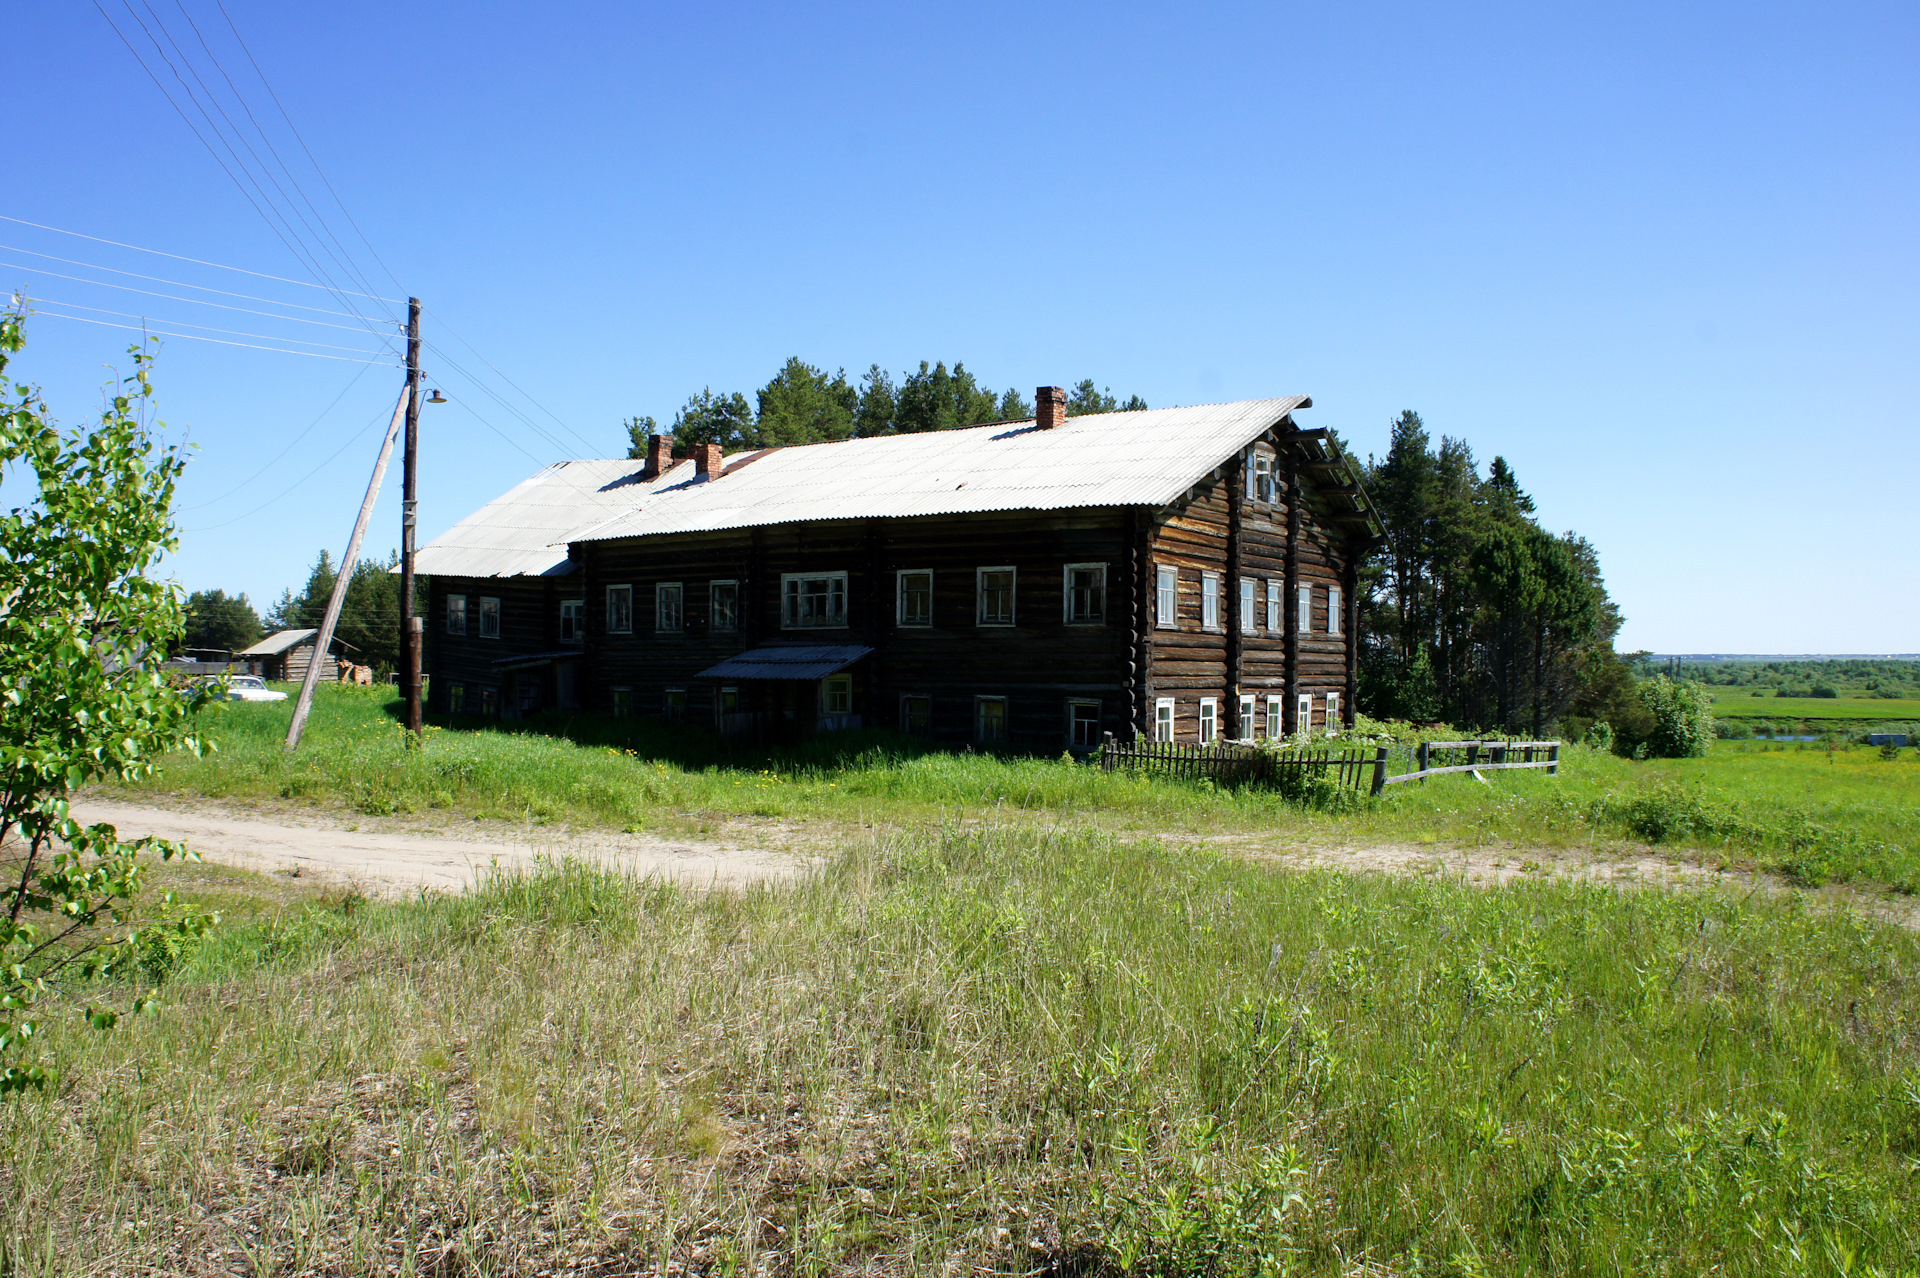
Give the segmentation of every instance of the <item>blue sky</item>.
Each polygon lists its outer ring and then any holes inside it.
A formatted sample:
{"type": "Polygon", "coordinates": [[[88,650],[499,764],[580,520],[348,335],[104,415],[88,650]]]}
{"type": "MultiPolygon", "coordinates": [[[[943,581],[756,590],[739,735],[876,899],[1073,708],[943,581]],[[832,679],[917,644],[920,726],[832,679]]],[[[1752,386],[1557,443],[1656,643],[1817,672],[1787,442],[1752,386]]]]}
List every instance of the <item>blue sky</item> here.
{"type": "MultiPolygon", "coordinates": [[[[763,7],[227,4],[227,10],[346,207],[405,291],[380,271],[310,169],[211,0],[183,4],[320,209],[385,296],[425,299],[428,335],[542,426],[540,435],[430,354],[427,367],[453,398],[423,424],[422,525],[428,537],[562,453],[619,455],[625,415],[671,416],[701,386],[752,392],[790,355],[849,371],[960,359],[994,387],[1097,381],[1160,406],[1303,392],[1359,452],[1380,451],[1399,409],[1512,463],[1548,525],[1590,537],[1628,620],[1620,645],[1668,651],[1920,651],[1920,562],[1914,522],[1920,379],[1920,10],[1902,4],[763,7]]],[[[199,446],[182,493],[182,584],[247,591],[262,607],[345,540],[398,379],[388,369],[173,339],[157,371],[163,418],[199,446]]],[[[1,215],[276,275],[310,279],[90,4],[13,9],[13,70],[1,215]]],[[[365,348],[368,338],[31,274],[25,266],[209,299],[98,266],[332,309],[331,295],[0,222],[0,284],[118,323],[107,311],[365,348]]],[[[9,372],[39,382],[65,420],[85,418],[129,333],[47,316],[9,372]]],[[[137,0],[213,74],[176,0],[137,0]]],[[[368,540],[378,554],[397,544],[397,473],[368,540]]]]}

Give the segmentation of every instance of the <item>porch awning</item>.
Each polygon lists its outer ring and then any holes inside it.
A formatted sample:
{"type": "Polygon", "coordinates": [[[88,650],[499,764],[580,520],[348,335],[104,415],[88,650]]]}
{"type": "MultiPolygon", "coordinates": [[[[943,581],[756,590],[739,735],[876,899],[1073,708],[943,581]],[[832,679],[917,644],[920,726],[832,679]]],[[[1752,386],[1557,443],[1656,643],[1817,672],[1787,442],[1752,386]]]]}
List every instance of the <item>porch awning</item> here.
{"type": "Polygon", "coordinates": [[[507,670],[540,666],[562,660],[575,659],[583,655],[582,649],[573,649],[506,657],[491,662],[496,669],[507,670]]]}
{"type": "Polygon", "coordinates": [[[704,680],[816,680],[842,671],[873,651],[869,646],[846,645],[842,646],[769,646],[738,654],[694,676],[704,680]]]}

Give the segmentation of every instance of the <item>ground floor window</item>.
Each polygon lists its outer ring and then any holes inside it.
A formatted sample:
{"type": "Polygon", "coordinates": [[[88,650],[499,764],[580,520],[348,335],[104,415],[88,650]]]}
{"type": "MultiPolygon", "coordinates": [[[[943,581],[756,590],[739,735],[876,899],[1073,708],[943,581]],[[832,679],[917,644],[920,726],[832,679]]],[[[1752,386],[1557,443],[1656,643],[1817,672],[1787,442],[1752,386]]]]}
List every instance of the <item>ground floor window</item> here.
{"type": "Polygon", "coordinates": [[[1301,693],[1298,697],[1296,732],[1303,734],[1311,733],[1313,726],[1313,696],[1309,693],[1301,693]]]}
{"type": "Polygon", "coordinates": [[[1068,704],[1069,747],[1078,750],[1091,750],[1099,745],[1101,705],[1096,700],[1071,700],[1068,704]]]}
{"type": "Polygon", "coordinates": [[[621,719],[632,716],[633,702],[633,696],[631,687],[613,687],[611,691],[611,706],[613,715],[621,719]]]}
{"type": "Polygon", "coordinates": [[[851,713],[852,691],[852,679],[850,675],[841,674],[830,676],[823,680],[822,693],[822,713],[829,715],[843,715],[851,713]]]}
{"type": "Polygon", "coordinates": [[[1265,728],[1267,739],[1278,740],[1284,736],[1282,702],[1282,698],[1277,695],[1269,695],[1266,700],[1266,721],[1265,728]]]}
{"type": "Polygon", "coordinates": [[[976,702],[976,739],[986,744],[1006,743],[1007,738],[1007,700],[1003,697],[977,697],[976,702]]]}
{"type": "Polygon", "coordinates": [[[909,694],[901,698],[901,722],[902,730],[911,735],[925,736],[931,733],[931,696],[909,694]]]}
{"type": "Polygon", "coordinates": [[[1198,740],[1201,745],[1213,743],[1218,737],[1218,700],[1214,698],[1201,698],[1199,705],[1199,717],[1198,740]]]}
{"type": "Polygon", "coordinates": [[[454,682],[449,684],[448,693],[448,710],[456,714],[465,712],[465,695],[466,689],[464,683],[454,682]]]}
{"type": "Polygon", "coordinates": [[[515,681],[516,709],[523,713],[537,711],[540,702],[541,680],[538,671],[527,671],[517,676],[515,681]]]}
{"type": "Polygon", "coordinates": [[[492,716],[497,715],[499,710],[498,689],[491,687],[485,687],[480,690],[479,698],[480,702],[479,709],[483,715],[492,716]]]}
{"type": "Polygon", "coordinates": [[[578,600],[564,600],[560,602],[559,636],[562,642],[576,642],[585,638],[585,602],[583,598],[578,600]]]}
{"type": "Polygon", "coordinates": [[[1326,698],[1325,718],[1328,735],[1338,735],[1341,725],[1340,715],[1341,711],[1341,695],[1337,693],[1327,693],[1326,698]]]}
{"type": "Polygon", "coordinates": [[[1154,740],[1158,742],[1170,742],[1174,741],[1175,715],[1175,702],[1173,698],[1158,698],[1155,705],[1155,717],[1154,740]]]}
{"type": "Polygon", "coordinates": [[[1238,732],[1240,740],[1251,741],[1256,738],[1256,697],[1252,694],[1241,694],[1238,703],[1238,732]]]}
{"type": "Polygon", "coordinates": [[[682,721],[686,718],[687,694],[685,688],[667,688],[664,694],[663,710],[666,718],[671,721],[682,721]]]}
{"type": "Polygon", "coordinates": [[[737,713],[740,708],[740,700],[739,689],[734,686],[724,686],[719,689],[716,703],[717,713],[723,716],[737,713]]]}

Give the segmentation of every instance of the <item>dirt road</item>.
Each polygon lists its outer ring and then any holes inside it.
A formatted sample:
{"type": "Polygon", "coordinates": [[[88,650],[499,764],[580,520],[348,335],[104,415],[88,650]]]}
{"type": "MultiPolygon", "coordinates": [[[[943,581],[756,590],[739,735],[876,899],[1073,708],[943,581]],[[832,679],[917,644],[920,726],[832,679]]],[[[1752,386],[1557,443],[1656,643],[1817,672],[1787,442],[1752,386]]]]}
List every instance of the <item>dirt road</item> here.
{"type": "Polygon", "coordinates": [[[87,800],[73,803],[73,816],[85,823],[111,822],[123,837],[157,836],[182,841],[208,860],[259,872],[289,874],[358,887],[369,895],[407,895],[421,888],[456,891],[474,884],[491,865],[504,868],[531,864],[537,856],[570,856],[699,887],[730,886],[796,877],[807,869],[811,859],[798,854],[698,840],[674,840],[646,834],[524,832],[514,838],[376,827],[309,810],[290,813],[235,811],[202,804],[179,809],[111,801],[87,800]]]}

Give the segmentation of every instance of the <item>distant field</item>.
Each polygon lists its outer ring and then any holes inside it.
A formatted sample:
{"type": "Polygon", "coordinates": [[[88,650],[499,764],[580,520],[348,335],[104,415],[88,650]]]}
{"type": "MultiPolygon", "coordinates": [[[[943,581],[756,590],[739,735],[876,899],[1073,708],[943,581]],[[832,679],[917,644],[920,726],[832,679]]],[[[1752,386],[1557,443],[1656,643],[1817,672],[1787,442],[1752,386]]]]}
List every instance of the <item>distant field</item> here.
{"type": "Polygon", "coordinates": [[[1887,720],[1920,719],[1920,699],[1893,700],[1844,696],[1836,698],[1781,698],[1770,695],[1756,697],[1747,689],[1715,688],[1713,692],[1716,715],[1721,717],[1844,720],[1887,720]]]}

